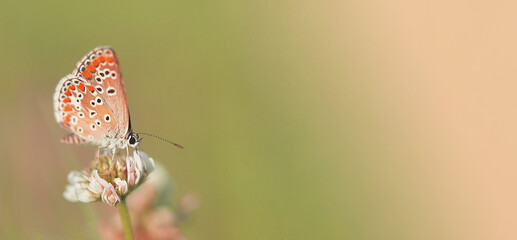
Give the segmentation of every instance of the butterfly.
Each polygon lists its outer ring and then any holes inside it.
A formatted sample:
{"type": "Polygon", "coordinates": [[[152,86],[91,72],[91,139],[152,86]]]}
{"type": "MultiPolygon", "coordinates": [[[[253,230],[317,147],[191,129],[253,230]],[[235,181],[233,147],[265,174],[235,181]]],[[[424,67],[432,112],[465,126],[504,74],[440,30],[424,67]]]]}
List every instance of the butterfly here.
{"type": "Polygon", "coordinates": [[[128,148],[128,146],[135,148],[140,144],[139,135],[132,130],[121,71],[117,57],[113,49],[108,46],[102,46],[94,49],[85,55],[77,64],[72,73],[62,78],[58,84],[54,96],[54,110],[56,121],[66,130],[71,133],[62,138],[60,142],[75,144],[89,143],[104,148],[108,148],[114,151],[118,148],[128,148]]]}

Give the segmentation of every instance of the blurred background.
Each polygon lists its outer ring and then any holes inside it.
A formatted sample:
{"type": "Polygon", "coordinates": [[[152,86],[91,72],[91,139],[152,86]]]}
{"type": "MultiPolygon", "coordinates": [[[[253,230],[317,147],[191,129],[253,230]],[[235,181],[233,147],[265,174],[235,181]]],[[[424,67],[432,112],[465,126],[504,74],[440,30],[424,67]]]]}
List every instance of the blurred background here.
{"type": "Polygon", "coordinates": [[[183,150],[146,136],[141,148],[166,168],[174,181],[175,191],[169,201],[175,205],[183,194],[191,193],[199,197],[200,207],[181,226],[182,232],[190,239],[517,239],[517,154],[516,149],[517,123],[517,18],[515,1],[239,1],[218,1],[89,1],[76,4],[71,1],[0,1],[0,101],[1,105],[0,232],[0,239],[98,239],[96,225],[99,215],[94,204],[69,203],[62,196],[68,172],[85,168],[93,158],[96,147],[61,145],[58,139],[66,133],[54,121],[52,99],[55,87],[62,76],[71,72],[79,58],[98,45],[111,45],[117,52],[124,78],[133,127],[136,131],[153,133],[185,145],[183,150]]]}

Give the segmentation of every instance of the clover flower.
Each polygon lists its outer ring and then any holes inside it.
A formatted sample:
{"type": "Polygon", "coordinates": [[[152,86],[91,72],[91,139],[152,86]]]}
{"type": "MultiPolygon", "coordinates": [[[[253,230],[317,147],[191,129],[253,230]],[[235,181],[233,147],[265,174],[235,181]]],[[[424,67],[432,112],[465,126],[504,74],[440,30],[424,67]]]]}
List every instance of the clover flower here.
{"type": "Polygon", "coordinates": [[[95,159],[90,169],[81,172],[77,171],[69,172],[68,179],[69,184],[65,188],[63,195],[66,200],[73,202],[88,202],[101,201],[114,206],[139,185],[144,182],[146,178],[154,169],[154,163],[153,159],[148,157],[148,155],[141,151],[133,151],[132,155],[124,155],[120,152],[114,156],[106,153],[99,156],[95,159]]]}
{"type": "MultiPolygon", "coordinates": [[[[182,197],[176,207],[171,206],[171,200],[173,191],[172,187],[173,183],[166,169],[161,164],[157,163],[152,175],[125,199],[128,207],[131,218],[131,223],[135,239],[146,240],[157,239],[180,240],[187,240],[180,226],[198,206],[199,202],[196,196],[192,194],[188,194],[182,197]]],[[[124,232],[122,220],[115,208],[104,206],[100,206],[99,210],[103,212],[104,218],[98,222],[98,228],[101,239],[112,240],[124,240],[124,232]]]]}

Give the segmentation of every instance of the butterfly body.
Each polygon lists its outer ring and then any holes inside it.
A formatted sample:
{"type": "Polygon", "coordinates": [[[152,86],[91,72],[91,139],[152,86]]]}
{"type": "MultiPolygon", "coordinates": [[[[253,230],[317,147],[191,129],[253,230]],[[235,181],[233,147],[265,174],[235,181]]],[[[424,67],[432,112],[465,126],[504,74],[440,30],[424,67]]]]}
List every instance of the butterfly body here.
{"type": "Polygon", "coordinates": [[[132,131],[122,76],[115,52],[109,47],[98,47],[91,51],[78,62],[74,71],[70,74],[62,78],[56,88],[54,96],[54,110],[56,121],[71,134],[63,138],[62,142],[79,144],[80,143],[89,143],[101,147],[113,149],[131,146],[136,147],[139,143],[137,134],[132,131]]]}

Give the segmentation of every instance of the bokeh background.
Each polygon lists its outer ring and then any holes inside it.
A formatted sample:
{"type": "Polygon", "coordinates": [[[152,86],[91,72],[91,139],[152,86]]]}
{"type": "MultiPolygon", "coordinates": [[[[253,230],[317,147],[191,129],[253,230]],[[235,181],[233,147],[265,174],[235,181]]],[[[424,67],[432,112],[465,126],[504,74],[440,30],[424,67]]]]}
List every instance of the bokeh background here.
{"type": "Polygon", "coordinates": [[[180,228],[191,239],[517,239],[517,126],[517,1],[306,1],[221,1],[82,1],[0,1],[0,154],[0,239],[97,239],[96,222],[99,216],[93,204],[68,203],[62,197],[68,171],[88,166],[96,148],[59,144],[59,138],[66,133],[54,122],[52,104],[53,91],[60,78],[70,72],[82,55],[99,45],[112,45],[117,52],[124,77],[133,126],[136,131],[153,133],[184,144],[184,151],[148,137],[143,140],[142,149],[166,166],[174,181],[175,194],[169,200],[175,204],[182,195],[192,192],[200,199],[200,207],[180,228]]]}

